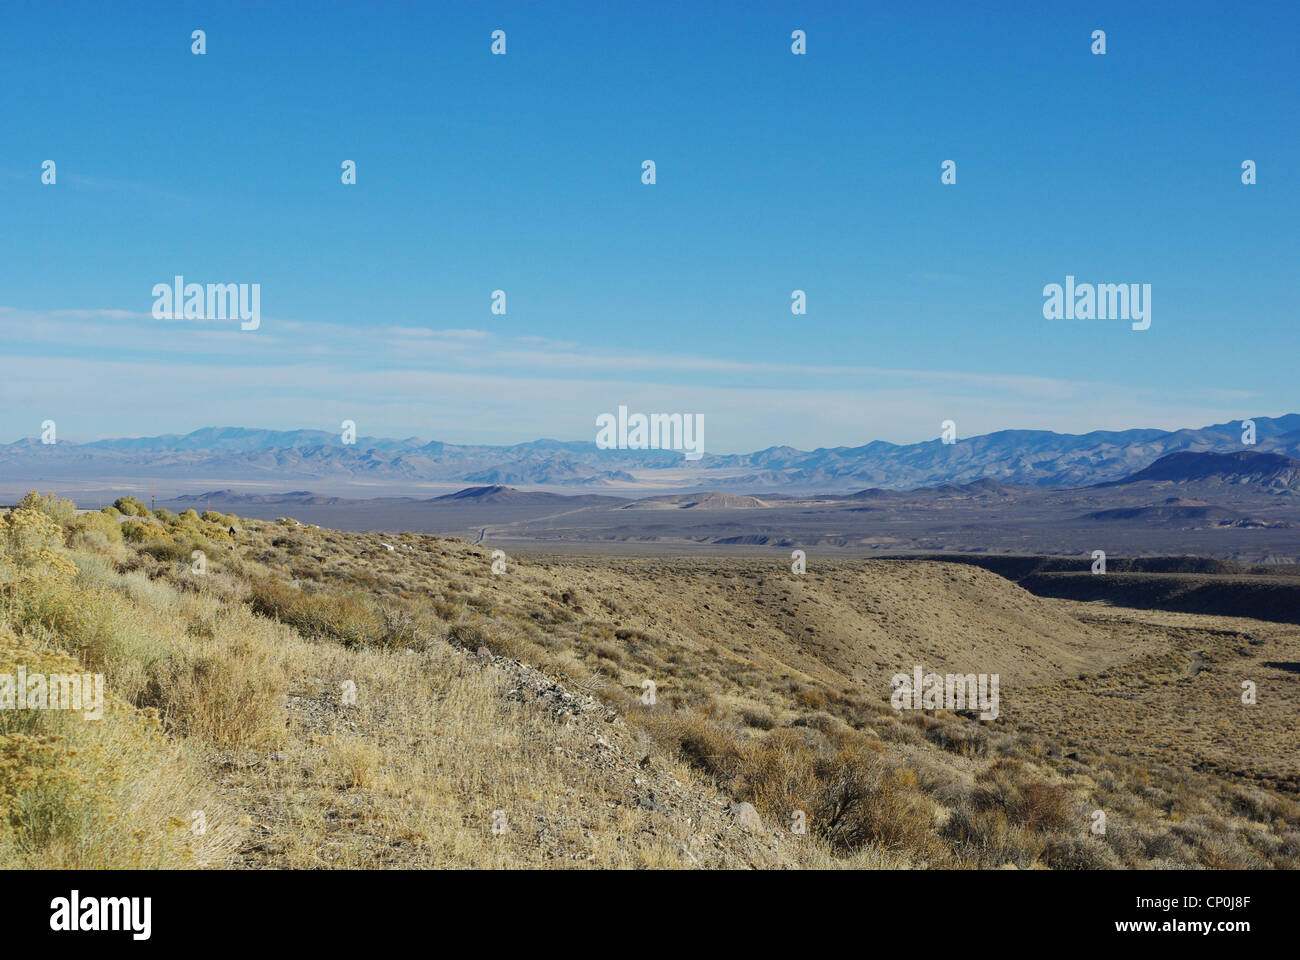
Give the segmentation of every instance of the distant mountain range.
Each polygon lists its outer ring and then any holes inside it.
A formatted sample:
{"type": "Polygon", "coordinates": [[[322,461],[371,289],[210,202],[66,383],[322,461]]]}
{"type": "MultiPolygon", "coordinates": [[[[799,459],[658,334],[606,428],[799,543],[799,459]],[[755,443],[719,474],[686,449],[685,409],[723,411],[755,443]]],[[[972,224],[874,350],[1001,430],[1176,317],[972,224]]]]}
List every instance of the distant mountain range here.
{"type": "Polygon", "coordinates": [[[337,434],[311,430],[280,431],[211,426],[188,434],[46,445],[32,438],[0,445],[0,481],[131,481],[216,482],[230,486],[300,481],[363,483],[376,490],[423,483],[575,487],[636,495],[652,491],[708,489],[735,493],[842,492],[872,488],[900,490],[987,480],[1022,487],[1079,487],[1123,480],[1173,453],[1276,454],[1277,481],[1287,486],[1296,480],[1282,460],[1300,457],[1300,413],[1275,418],[1255,417],[1256,445],[1244,446],[1241,421],[1173,431],[1139,429],[1070,435],[1046,431],[1010,430],[962,439],[951,445],[937,440],[901,445],[882,441],[806,451],[783,445],[744,455],[705,455],[693,464],[672,451],[599,450],[593,442],[541,440],[507,446],[461,445],[406,439],[361,438],[345,446],[337,434]]]}
{"type": "Polygon", "coordinates": [[[1226,454],[1179,451],[1118,480],[1076,487],[1018,486],[987,478],[959,484],[943,483],[906,491],[871,488],[848,492],[796,493],[759,491],[743,494],[713,490],[645,496],[642,490],[618,496],[579,491],[566,494],[480,484],[439,496],[328,497],[305,490],[274,494],[220,488],[174,498],[162,504],[176,510],[207,507],[268,520],[288,516],[304,523],[340,529],[426,532],[484,543],[524,545],[533,550],[656,553],[712,549],[852,551],[867,554],[926,552],[1087,555],[1099,547],[1116,556],[1192,554],[1246,562],[1296,562],[1300,557],[1300,460],[1269,452],[1241,451],[1226,454]]]}
{"type": "MultiPolygon", "coordinates": [[[[507,505],[621,506],[626,509],[657,509],[746,510],[799,504],[915,501],[918,497],[943,500],[1013,501],[1037,488],[1018,487],[986,478],[963,484],[944,484],[905,491],[871,488],[845,494],[817,494],[801,497],[785,494],[741,495],[712,491],[635,498],[592,494],[563,495],[538,491],[525,491],[503,485],[479,485],[432,498],[400,497],[371,498],[363,501],[296,490],[279,494],[250,494],[227,488],[176,497],[170,503],[199,504],[206,501],[224,504],[324,506],[338,506],[361,502],[423,503],[437,505],[507,505]]],[[[1153,488],[1194,487],[1200,492],[1212,492],[1219,487],[1244,487],[1253,495],[1277,493],[1300,496],[1300,459],[1254,451],[1225,454],[1187,452],[1167,455],[1148,467],[1118,480],[1073,489],[1082,492],[1141,486],[1153,488]]],[[[1158,507],[1172,515],[1185,511],[1189,517],[1207,515],[1211,505],[1201,500],[1170,496],[1158,507]]],[[[1132,510],[1116,509],[1087,515],[1093,519],[1121,519],[1132,510]]],[[[1158,510],[1156,505],[1142,510],[1158,510]]]]}

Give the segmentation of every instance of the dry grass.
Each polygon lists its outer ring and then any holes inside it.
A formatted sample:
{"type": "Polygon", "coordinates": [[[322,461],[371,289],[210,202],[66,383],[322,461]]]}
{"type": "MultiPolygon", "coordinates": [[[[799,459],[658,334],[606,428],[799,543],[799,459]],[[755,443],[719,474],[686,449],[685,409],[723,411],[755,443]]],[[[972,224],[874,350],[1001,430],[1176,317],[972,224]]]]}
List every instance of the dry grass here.
{"type": "Polygon", "coordinates": [[[58,657],[104,673],[115,706],[99,724],[54,712],[0,715],[0,802],[6,803],[0,864],[31,865],[348,867],[759,866],[1108,868],[1178,865],[1243,868],[1300,865],[1296,759],[1280,741],[1295,727],[1295,686],[1262,665],[1300,660],[1296,629],[1177,615],[1102,614],[1071,602],[1042,600],[985,571],[947,564],[827,563],[805,578],[779,575],[759,561],[510,561],[508,574],[494,577],[488,548],[427,536],[358,534],[137,507],[120,527],[115,511],[77,515],[61,501],[36,499],[6,517],[0,539],[0,665],[58,657]],[[888,675],[919,661],[935,671],[1000,673],[1004,715],[992,723],[940,711],[895,714],[888,706],[888,675]],[[1259,671],[1268,705],[1254,714],[1229,713],[1230,664],[1259,671]],[[765,826],[752,835],[730,822],[728,803],[752,802],[765,826]],[[1212,762],[1194,770],[1184,759],[1213,735],[1212,762]],[[1161,733],[1172,692],[1187,714],[1161,733]],[[207,811],[208,832],[200,838],[187,828],[193,810],[207,811]],[[564,686],[600,692],[579,710],[564,686]],[[1107,833],[1091,834],[1094,811],[1106,812],[1107,833]],[[207,573],[190,568],[193,549],[205,551],[207,573]],[[1190,651],[1204,669],[1185,671],[1190,651]]]}
{"type": "MultiPolygon", "coordinates": [[[[156,714],[110,699],[100,720],[53,710],[0,710],[0,865],[12,869],[147,869],[188,867],[224,862],[235,848],[236,834],[227,807],[218,800],[199,758],[166,735],[156,714]]],[[[20,665],[32,673],[82,673],[84,666],[65,654],[0,627],[0,673],[15,673],[20,665]]]]}

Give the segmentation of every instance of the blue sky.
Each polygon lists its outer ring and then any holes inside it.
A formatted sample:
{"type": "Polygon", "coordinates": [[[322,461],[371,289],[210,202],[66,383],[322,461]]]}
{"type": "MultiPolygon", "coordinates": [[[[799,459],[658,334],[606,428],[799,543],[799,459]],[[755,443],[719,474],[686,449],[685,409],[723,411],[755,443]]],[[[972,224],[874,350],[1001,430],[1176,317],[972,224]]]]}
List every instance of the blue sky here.
{"type": "Polygon", "coordinates": [[[491,443],[594,437],[594,416],[617,409],[704,413],[710,452],[930,439],[950,417],[964,436],[1004,428],[1180,427],[1297,410],[1300,106],[1296,4],[860,4],[505,4],[46,4],[9,11],[0,41],[0,441],[35,435],[48,417],[66,440],[181,432],[209,425],[334,429],[348,417],[362,434],[491,443]],[[1151,283],[1152,328],[1134,333],[1123,320],[1044,321],[1042,287],[1069,274],[1082,281],[1151,283]],[[152,286],[180,274],[195,282],[261,283],[262,326],[151,318],[152,286]],[[807,291],[808,315],[791,316],[791,290],[807,291]],[[940,185],[940,163],[957,161],[958,184],[940,185]],[[790,54],[793,29],[807,31],[808,55],[790,54]],[[490,55],[492,30],[507,31],[507,55],[490,55]],[[1089,53],[1093,29],[1107,31],[1107,55],[1089,53]],[[207,31],[207,55],[190,54],[193,29],[207,31]],[[340,184],[341,161],[357,162],[357,185],[340,184]],[[490,313],[492,290],[506,290],[507,315],[490,313]],[[1258,184],[1240,184],[1244,159],[1257,162],[1258,184]],[[658,165],[654,187],[639,180],[644,159],[658,165]],[[57,184],[40,183],[45,159],[57,162],[57,184]]]}

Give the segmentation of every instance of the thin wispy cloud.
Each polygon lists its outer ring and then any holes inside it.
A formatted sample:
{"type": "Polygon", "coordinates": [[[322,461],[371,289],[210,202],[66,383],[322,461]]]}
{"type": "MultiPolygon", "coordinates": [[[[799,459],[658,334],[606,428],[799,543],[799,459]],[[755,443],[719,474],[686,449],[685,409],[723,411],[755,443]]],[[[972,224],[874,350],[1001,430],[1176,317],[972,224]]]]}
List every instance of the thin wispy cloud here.
{"type": "MultiPolygon", "coordinates": [[[[708,415],[712,451],[737,453],[784,443],[802,447],[856,445],[878,439],[906,442],[935,437],[940,421],[961,410],[963,436],[1014,426],[1072,432],[1133,427],[1134,410],[1142,410],[1142,425],[1169,428],[1223,421],[1239,414],[1239,398],[1224,397],[1222,406],[1199,398],[1195,390],[1178,397],[1143,386],[1060,382],[1024,376],[756,363],[755,368],[802,378],[764,378],[759,385],[680,382],[645,374],[680,372],[679,358],[645,354],[593,354],[585,364],[549,363],[555,355],[540,347],[534,356],[510,344],[497,355],[500,337],[482,336],[471,366],[459,351],[446,352],[440,368],[429,363],[440,354],[403,355],[400,364],[382,349],[370,358],[349,351],[374,341],[344,325],[325,325],[352,338],[319,344],[295,339],[284,349],[267,350],[262,334],[192,335],[182,344],[119,357],[55,354],[0,357],[0,389],[12,438],[34,435],[42,418],[58,419],[63,437],[85,439],[186,431],[208,425],[336,428],[342,419],[355,419],[370,436],[415,436],[465,443],[512,443],[536,438],[591,439],[594,413],[625,402],[641,409],[691,409],[708,415]],[[194,344],[227,345],[227,337],[244,346],[243,357],[195,357],[194,344]],[[831,385],[832,375],[848,374],[857,386],[831,385]]],[[[735,370],[735,361],[695,357],[694,370],[735,370]]],[[[64,317],[59,324],[84,324],[64,317]]]]}

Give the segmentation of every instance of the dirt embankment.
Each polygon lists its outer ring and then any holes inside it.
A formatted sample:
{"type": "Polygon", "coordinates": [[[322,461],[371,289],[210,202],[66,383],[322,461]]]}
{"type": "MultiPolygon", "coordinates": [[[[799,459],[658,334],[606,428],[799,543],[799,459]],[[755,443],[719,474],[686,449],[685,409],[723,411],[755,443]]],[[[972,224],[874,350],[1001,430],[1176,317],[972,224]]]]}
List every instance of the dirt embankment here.
{"type": "Polygon", "coordinates": [[[1090,560],[1033,556],[989,557],[965,555],[945,555],[929,558],[978,566],[1013,581],[1037,596],[1088,602],[1105,602],[1118,606],[1217,616],[1244,617],[1281,623],[1300,624],[1300,569],[1292,565],[1267,566],[1238,564],[1209,558],[1189,557],[1107,558],[1106,574],[1092,574],[1090,560]]]}

